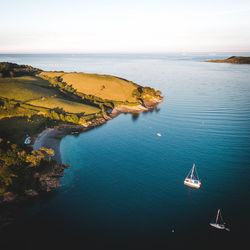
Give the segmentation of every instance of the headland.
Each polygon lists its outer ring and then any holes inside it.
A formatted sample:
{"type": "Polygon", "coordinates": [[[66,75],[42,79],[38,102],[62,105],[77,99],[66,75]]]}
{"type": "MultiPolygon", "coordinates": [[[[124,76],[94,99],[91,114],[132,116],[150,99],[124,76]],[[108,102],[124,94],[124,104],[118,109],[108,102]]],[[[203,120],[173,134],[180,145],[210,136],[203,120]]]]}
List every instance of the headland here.
{"type": "Polygon", "coordinates": [[[207,62],[223,63],[239,64],[250,64],[250,57],[237,56],[233,56],[226,59],[214,60],[208,60],[204,62],[207,62]]]}
{"type": "Polygon", "coordinates": [[[61,163],[59,146],[61,138],[68,134],[78,134],[113,119],[121,113],[140,113],[153,108],[163,100],[161,92],[149,87],[143,87],[131,81],[116,76],[81,73],[76,72],[68,73],[61,71],[45,71],[25,65],[3,62],[0,66],[0,162],[0,204],[14,202],[48,192],[60,186],[60,179],[65,168],[69,167],[61,163]]]}

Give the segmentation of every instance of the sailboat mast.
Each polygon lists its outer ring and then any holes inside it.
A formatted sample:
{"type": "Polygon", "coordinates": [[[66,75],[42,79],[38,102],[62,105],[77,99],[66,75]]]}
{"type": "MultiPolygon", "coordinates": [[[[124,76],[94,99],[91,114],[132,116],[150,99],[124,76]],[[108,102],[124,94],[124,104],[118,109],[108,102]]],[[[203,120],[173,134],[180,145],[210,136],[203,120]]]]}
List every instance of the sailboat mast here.
{"type": "Polygon", "coordinates": [[[216,223],[217,223],[220,211],[220,210],[219,208],[217,214],[216,219],[216,223]]]}
{"type": "Polygon", "coordinates": [[[193,164],[192,170],[190,178],[193,179],[193,175],[195,164],[193,164]]]}

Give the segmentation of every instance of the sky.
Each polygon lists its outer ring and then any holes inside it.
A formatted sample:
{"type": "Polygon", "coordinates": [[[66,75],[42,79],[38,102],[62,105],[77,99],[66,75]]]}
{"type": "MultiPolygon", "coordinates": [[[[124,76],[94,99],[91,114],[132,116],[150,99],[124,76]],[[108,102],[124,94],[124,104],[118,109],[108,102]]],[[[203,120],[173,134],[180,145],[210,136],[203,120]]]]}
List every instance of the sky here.
{"type": "Polygon", "coordinates": [[[0,53],[131,53],[139,53],[186,52],[250,52],[250,0],[146,0],[27,0],[1,0],[0,15],[0,53]]]}

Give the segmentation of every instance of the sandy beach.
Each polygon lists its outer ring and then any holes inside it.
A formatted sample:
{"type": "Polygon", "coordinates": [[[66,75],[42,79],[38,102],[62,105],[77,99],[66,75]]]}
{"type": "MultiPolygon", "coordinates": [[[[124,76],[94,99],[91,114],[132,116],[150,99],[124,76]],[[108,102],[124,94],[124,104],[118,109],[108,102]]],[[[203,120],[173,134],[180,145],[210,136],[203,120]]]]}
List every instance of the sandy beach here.
{"type": "Polygon", "coordinates": [[[60,142],[62,137],[65,136],[65,133],[59,132],[61,131],[57,128],[48,128],[38,135],[34,142],[33,147],[34,150],[38,150],[42,147],[51,148],[54,150],[55,154],[53,158],[55,160],[59,163],[61,163],[60,146],[60,142]]]}
{"type": "Polygon", "coordinates": [[[100,125],[104,122],[103,121],[101,122],[93,122],[88,126],[90,127],[84,127],[81,125],[62,125],[58,127],[52,128],[48,128],[46,129],[42,132],[35,138],[33,146],[32,146],[34,150],[38,150],[42,147],[51,148],[53,149],[55,154],[52,158],[57,161],[57,163],[61,164],[60,143],[62,138],[67,135],[70,134],[78,134],[87,130],[95,126],[100,125]]]}

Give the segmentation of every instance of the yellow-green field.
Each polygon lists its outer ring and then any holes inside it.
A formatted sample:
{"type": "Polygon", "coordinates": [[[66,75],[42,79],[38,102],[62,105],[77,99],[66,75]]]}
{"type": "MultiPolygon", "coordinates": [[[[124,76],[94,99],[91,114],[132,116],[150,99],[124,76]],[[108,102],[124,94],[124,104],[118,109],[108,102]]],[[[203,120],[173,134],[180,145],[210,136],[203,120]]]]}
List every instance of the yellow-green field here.
{"type": "Polygon", "coordinates": [[[43,107],[52,109],[58,107],[65,109],[63,110],[70,113],[80,113],[84,112],[86,114],[91,114],[100,112],[100,109],[92,106],[79,103],[70,101],[63,99],[54,97],[50,97],[48,98],[43,98],[26,102],[29,104],[41,107],[43,107]]]}
{"type": "MultiPolygon", "coordinates": [[[[114,102],[138,103],[138,99],[133,95],[133,91],[138,89],[138,85],[130,81],[113,76],[106,75],[79,73],[51,72],[44,71],[35,76],[5,77],[0,79],[0,97],[11,99],[23,102],[19,109],[13,109],[11,112],[2,110],[3,116],[16,114],[22,108],[38,110],[38,111],[42,108],[52,109],[57,108],[61,108],[68,113],[72,113],[76,114],[83,113],[87,115],[103,112],[103,107],[98,108],[92,99],[87,99],[88,102],[93,102],[93,105],[85,104],[81,103],[79,96],[74,95],[74,89],[86,95],[89,95],[103,99],[103,103],[107,100],[114,102]],[[53,83],[59,83],[62,82],[67,83],[59,86],[53,83]],[[25,103],[33,106],[24,107],[25,103]],[[72,86],[73,90],[69,88],[72,86]]],[[[85,99],[81,101],[86,101],[85,99]]]]}
{"type": "Polygon", "coordinates": [[[43,97],[47,97],[52,96],[56,94],[56,90],[45,88],[49,86],[49,82],[40,78],[31,76],[22,76],[24,77],[6,78],[0,78],[0,96],[3,97],[20,101],[26,101],[31,99],[35,99],[43,97]]]}
{"type": "Polygon", "coordinates": [[[132,91],[138,87],[137,85],[129,81],[124,80],[113,76],[105,75],[92,74],[80,73],[73,73],[51,72],[43,72],[39,75],[42,77],[61,77],[63,82],[65,82],[70,85],[79,92],[89,95],[93,95],[105,99],[117,101],[123,101],[136,102],[136,99],[132,95],[132,91]]]}
{"type": "Polygon", "coordinates": [[[47,87],[51,84],[46,80],[44,80],[39,77],[27,76],[21,76],[23,77],[4,78],[0,78],[0,97],[4,97],[9,99],[13,99],[19,101],[25,102],[32,105],[40,107],[48,108],[52,109],[57,107],[62,108],[67,112],[72,113],[84,113],[88,114],[99,113],[100,109],[93,106],[83,104],[65,99],[57,90],[52,88],[47,87]]]}

